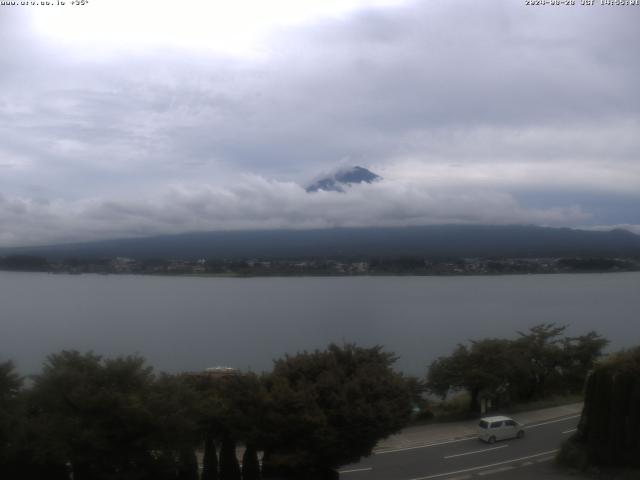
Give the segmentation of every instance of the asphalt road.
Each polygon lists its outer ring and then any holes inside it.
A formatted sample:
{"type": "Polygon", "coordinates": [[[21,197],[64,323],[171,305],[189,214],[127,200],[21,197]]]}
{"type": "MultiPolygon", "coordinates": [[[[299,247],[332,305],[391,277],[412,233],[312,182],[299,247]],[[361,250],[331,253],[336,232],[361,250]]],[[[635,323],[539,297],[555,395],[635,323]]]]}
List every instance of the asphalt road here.
{"type": "MultiPolygon", "coordinates": [[[[487,478],[493,480],[548,478],[544,471],[551,472],[552,468],[551,463],[560,445],[575,429],[580,416],[576,415],[525,426],[525,438],[499,441],[492,445],[480,441],[476,438],[462,439],[422,446],[380,452],[362,460],[361,462],[340,468],[340,480],[466,480],[487,478]]],[[[562,478],[561,474],[553,474],[553,478],[562,478]]]]}

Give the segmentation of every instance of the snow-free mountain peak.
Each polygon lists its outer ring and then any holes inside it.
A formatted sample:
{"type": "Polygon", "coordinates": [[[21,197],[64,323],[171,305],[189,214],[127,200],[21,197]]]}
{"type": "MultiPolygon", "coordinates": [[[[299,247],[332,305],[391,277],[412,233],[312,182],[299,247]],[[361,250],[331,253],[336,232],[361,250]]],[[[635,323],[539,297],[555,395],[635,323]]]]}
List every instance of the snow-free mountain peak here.
{"type": "Polygon", "coordinates": [[[306,192],[316,192],[320,190],[329,191],[344,192],[345,187],[353,184],[366,183],[371,183],[382,178],[378,175],[365,168],[358,166],[348,168],[339,170],[333,174],[322,178],[314,182],[306,188],[306,192]]]}

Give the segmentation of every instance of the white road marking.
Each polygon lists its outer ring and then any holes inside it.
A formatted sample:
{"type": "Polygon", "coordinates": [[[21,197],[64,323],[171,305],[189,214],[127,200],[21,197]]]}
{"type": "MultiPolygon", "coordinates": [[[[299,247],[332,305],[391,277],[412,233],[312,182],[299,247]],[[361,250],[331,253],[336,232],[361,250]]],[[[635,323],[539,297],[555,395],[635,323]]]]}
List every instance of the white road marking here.
{"type": "Polygon", "coordinates": [[[570,429],[562,432],[562,434],[566,434],[571,433],[577,431],[577,428],[572,428],[574,429],[570,429]]]}
{"type": "Polygon", "coordinates": [[[489,448],[485,448],[485,449],[468,452],[457,454],[446,456],[443,458],[448,459],[463,456],[490,451],[508,447],[510,445],[506,444],[497,447],[489,448]]]}
{"type": "Polygon", "coordinates": [[[426,476],[413,478],[409,480],[425,480],[463,473],[489,468],[529,459],[552,454],[554,454],[559,450],[555,450],[547,451],[532,455],[527,456],[504,461],[491,464],[456,471],[448,472],[426,476]]]}
{"type": "Polygon", "coordinates": [[[374,451],[374,455],[378,455],[398,452],[432,447],[442,445],[472,440],[477,440],[477,436],[474,435],[467,438],[464,438],[435,443],[426,444],[412,447],[401,448],[390,450],[375,452],[374,451]]]}
{"type": "Polygon", "coordinates": [[[541,463],[549,461],[554,459],[555,457],[553,456],[549,456],[551,457],[547,457],[539,459],[536,460],[537,463],[541,463]]]}
{"type": "Polygon", "coordinates": [[[370,467],[366,467],[366,468],[353,469],[349,470],[344,470],[338,472],[341,474],[352,473],[359,472],[370,471],[374,468],[370,467]]]}
{"type": "Polygon", "coordinates": [[[516,467],[510,466],[504,466],[506,467],[502,467],[490,470],[479,472],[478,473],[479,476],[482,476],[497,473],[514,469],[516,467]]]}
{"type": "Polygon", "coordinates": [[[521,467],[523,467],[533,465],[533,462],[528,461],[521,463],[521,467]]]}
{"type": "Polygon", "coordinates": [[[525,428],[534,428],[539,427],[545,425],[561,422],[572,419],[577,418],[578,418],[582,415],[575,415],[567,417],[566,417],[559,419],[549,421],[537,424],[530,425],[526,425],[525,428]]]}

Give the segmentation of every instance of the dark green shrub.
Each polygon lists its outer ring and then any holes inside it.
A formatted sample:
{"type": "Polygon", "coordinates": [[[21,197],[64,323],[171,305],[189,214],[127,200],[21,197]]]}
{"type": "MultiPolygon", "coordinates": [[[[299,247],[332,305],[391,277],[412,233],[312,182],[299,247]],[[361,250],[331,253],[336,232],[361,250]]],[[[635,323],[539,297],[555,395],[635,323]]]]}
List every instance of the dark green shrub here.
{"type": "Polygon", "coordinates": [[[577,433],[566,448],[569,449],[561,458],[578,457],[580,466],[584,463],[582,458],[576,454],[572,454],[571,442],[583,447],[588,464],[600,467],[623,467],[640,468],[640,462],[640,393],[640,347],[610,356],[608,360],[597,365],[587,380],[584,407],[577,433]]]}
{"type": "Polygon", "coordinates": [[[556,460],[560,465],[582,471],[586,470],[589,464],[587,452],[585,445],[577,440],[576,436],[573,436],[562,445],[556,457],[556,460]]]}

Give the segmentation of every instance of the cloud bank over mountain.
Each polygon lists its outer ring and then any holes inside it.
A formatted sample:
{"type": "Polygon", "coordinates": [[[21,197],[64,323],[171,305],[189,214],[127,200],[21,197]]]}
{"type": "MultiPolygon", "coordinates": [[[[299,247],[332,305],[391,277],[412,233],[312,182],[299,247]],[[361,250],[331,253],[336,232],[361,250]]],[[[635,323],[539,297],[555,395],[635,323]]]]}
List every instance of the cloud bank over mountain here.
{"type": "Polygon", "coordinates": [[[578,206],[535,209],[523,207],[511,195],[485,190],[432,189],[419,182],[394,181],[390,180],[346,186],[343,191],[319,191],[310,193],[297,183],[271,181],[253,175],[228,188],[205,185],[177,185],[142,199],[138,196],[114,198],[97,198],[78,201],[37,201],[29,199],[6,197],[0,198],[0,224],[12,226],[0,234],[0,246],[28,245],[197,231],[220,230],[292,228],[293,229],[366,226],[398,226],[461,223],[484,224],[505,224],[522,223],[560,226],[580,223],[590,216],[578,206]]]}

